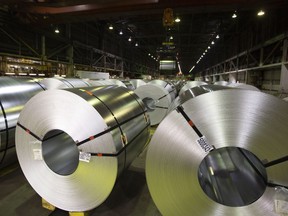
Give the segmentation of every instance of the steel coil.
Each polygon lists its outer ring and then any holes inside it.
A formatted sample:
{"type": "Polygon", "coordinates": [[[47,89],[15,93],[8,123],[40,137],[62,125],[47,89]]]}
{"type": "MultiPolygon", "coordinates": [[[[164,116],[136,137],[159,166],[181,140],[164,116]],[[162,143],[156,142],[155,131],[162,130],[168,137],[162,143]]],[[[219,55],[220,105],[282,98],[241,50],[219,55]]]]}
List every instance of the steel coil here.
{"type": "Polygon", "coordinates": [[[108,79],[108,81],[113,83],[118,86],[121,86],[126,88],[126,86],[122,81],[115,79],[108,79]]]}
{"type": "Polygon", "coordinates": [[[0,136],[0,168],[2,168],[12,164],[16,162],[17,160],[15,148],[15,129],[19,114],[26,102],[32,97],[45,89],[37,82],[31,78],[23,78],[5,77],[1,77],[0,80],[0,136]]]}
{"type": "Polygon", "coordinates": [[[41,84],[45,86],[45,88],[49,90],[50,89],[60,89],[73,88],[86,87],[90,86],[89,83],[88,83],[84,80],[76,78],[66,78],[58,77],[54,77],[52,78],[48,78],[41,80],[41,84]]]}
{"type": "Polygon", "coordinates": [[[146,82],[142,81],[144,80],[138,79],[132,79],[128,81],[130,81],[130,82],[134,87],[134,89],[136,89],[141,86],[144,85],[146,85],[146,82]]]}
{"type": "Polygon", "coordinates": [[[215,91],[227,89],[233,89],[225,86],[211,85],[206,85],[198,86],[188,89],[180,94],[170,105],[168,109],[168,113],[169,113],[175,109],[180,105],[194,97],[210,92],[215,91]]]}
{"type": "Polygon", "coordinates": [[[141,98],[147,109],[147,112],[150,118],[151,124],[151,125],[155,125],[159,124],[162,120],[166,116],[168,108],[171,103],[171,96],[167,90],[161,86],[159,85],[151,84],[147,84],[139,87],[134,91],[136,95],[141,98]]]}
{"type": "Polygon", "coordinates": [[[19,117],[16,129],[16,150],[20,165],[27,179],[36,192],[43,198],[56,207],[68,211],[86,211],[97,207],[108,197],[114,186],[117,178],[122,172],[142,150],[149,137],[149,120],[146,115],[146,110],[141,100],[132,92],[123,87],[109,86],[80,89],[54,90],[42,92],[35,96],[26,104],[19,117]]]}
{"type": "Polygon", "coordinates": [[[146,178],[150,193],[156,205],[164,216],[186,215],[203,216],[217,215],[226,216],[236,215],[240,216],[245,215],[261,216],[266,215],[276,216],[274,205],[275,186],[280,185],[288,187],[288,179],[287,170],[288,148],[287,144],[288,136],[288,104],[276,97],[256,91],[231,89],[231,90],[217,91],[201,95],[186,102],[168,115],[160,124],[154,134],[148,148],[146,160],[146,178]]]}
{"type": "Polygon", "coordinates": [[[197,86],[206,85],[207,85],[207,83],[202,81],[187,81],[189,82],[185,82],[187,83],[180,89],[179,94],[180,95],[187,90],[197,86]]]}
{"type": "Polygon", "coordinates": [[[129,80],[122,80],[122,81],[125,85],[125,87],[132,91],[136,90],[135,89],[135,88],[129,80]]]}
{"type": "Polygon", "coordinates": [[[236,88],[246,89],[249,90],[260,91],[258,88],[252,85],[250,85],[242,83],[231,83],[226,86],[236,88]]]}
{"type": "Polygon", "coordinates": [[[177,90],[176,90],[175,86],[168,82],[161,80],[153,80],[147,83],[152,84],[153,84],[161,86],[168,91],[171,97],[171,101],[172,101],[176,98],[177,94],[177,90]]]}
{"type": "Polygon", "coordinates": [[[113,82],[107,79],[108,80],[93,80],[90,79],[86,81],[88,82],[90,86],[99,86],[112,85],[116,85],[115,82],[113,82]]]}

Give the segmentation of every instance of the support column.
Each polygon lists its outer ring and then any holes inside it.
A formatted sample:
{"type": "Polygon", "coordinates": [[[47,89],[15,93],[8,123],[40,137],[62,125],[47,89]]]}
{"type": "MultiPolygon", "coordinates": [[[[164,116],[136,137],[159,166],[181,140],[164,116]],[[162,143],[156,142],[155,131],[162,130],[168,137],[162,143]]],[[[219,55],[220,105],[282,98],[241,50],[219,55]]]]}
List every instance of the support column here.
{"type": "Polygon", "coordinates": [[[121,61],[120,65],[121,63],[121,68],[120,77],[123,78],[124,74],[124,67],[123,60],[121,60],[121,61]]]}
{"type": "Polygon", "coordinates": [[[71,45],[70,45],[67,50],[68,63],[67,70],[67,77],[74,77],[74,62],[73,60],[74,54],[73,50],[74,52],[74,47],[71,45]]]}
{"type": "Polygon", "coordinates": [[[285,39],[283,43],[283,52],[282,59],[281,70],[280,85],[280,89],[281,93],[288,93],[288,68],[287,61],[288,63],[287,55],[288,57],[287,51],[288,53],[288,39],[285,39]]]}

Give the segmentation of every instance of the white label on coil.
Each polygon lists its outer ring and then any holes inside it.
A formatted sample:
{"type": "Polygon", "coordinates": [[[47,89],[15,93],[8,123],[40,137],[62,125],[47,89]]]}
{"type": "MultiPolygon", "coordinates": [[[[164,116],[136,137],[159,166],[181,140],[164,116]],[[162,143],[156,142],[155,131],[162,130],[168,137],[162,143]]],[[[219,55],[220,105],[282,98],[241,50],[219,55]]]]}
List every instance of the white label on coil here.
{"type": "Polygon", "coordinates": [[[30,141],[30,145],[32,146],[33,156],[34,160],[43,160],[42,148],[41,141],[35,140],[34,141],[30,141]]]}
{"type": "Polygon", "coordinates": [[[42,151],[42,149],[33,149],[33,152],[34,160],[43,160],[42,151]]]}
{"type": "Polygon", "coordinates": [[[89,163],[91,159],[91,153],[81,152],[80,152],[79,156],[79,160],[84,162],[88,162],[89,163]]]}
{"type": "Polygon", "coordinates": [[[283,200],[274,200],[275,202],[275,212],[278,214],[288,214],[288,202],[283,200]]]}
{"type": "Polygon", "coordinates": [[[214,147],[208,143],[205,136],[203,136],[198,139],[196,141],[200,147],[204,150],[205,153],[207,153],[214,149],[214,147]]]}

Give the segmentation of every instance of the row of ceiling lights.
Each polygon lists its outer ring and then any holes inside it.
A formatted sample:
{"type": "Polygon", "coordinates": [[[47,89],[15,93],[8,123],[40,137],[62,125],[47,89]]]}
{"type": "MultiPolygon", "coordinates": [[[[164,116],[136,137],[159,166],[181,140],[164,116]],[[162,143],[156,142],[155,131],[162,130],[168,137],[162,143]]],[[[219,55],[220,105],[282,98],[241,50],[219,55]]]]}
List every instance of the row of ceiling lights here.
{"type": "MultiPolygon", "coordinates": [[[[112,24],[110,24],[108,28],[110,31],[114,30],[114,28],[112,24]]],[[[124,34],[122,30],[123,29],[120,29],[119,34],[119,35],[123,35],[124,34]]],[[[132,42],[132,38],[133,37],[129,36],[128,41],[131,42],[132,42]]],[[[139,45],[137,41],[135,43],[136,48],[137,47],[139,46],[139,45]]]]}
{"type": "MultiPolygon", "coordinates": [[[[203,53],[198,60],[197,59],[196,65],[193,66],[189,71],[189,73],[192,72],[192,71],[195,67],[204,57],[210,48],[211,50],[211,48],[209,45],[206,50],[203,53]]],[[[260,9],[257,13],[257,16],[261,16],[265,15],[265,11],[261,10],[260,9]]],[[[233,19],[237,18],[237,11],[235,11],[232,16],[233,19]]],[[[218,39],[221,37],[218,35],[217,34],[215,38],[218,39]]],[[[214,45],[215,44],[214,40],[212,40],[211,45],[214,45]]]]}
{"type": "MultiPolygon", "coordinates": [[[[209,45],[208,46],[206,50],[205,50],[197,61],[196,64],[198,64],[206,54],[211,48],[211,46],[212,46],[216,43],[215,42],[213,39],[211,42],[211,45],[209,45]]],[[[217,34],[215,38],[217,40],[221,37],[217,34]]],[[[189,73],[195,68],[195,64],[190,70],[189,73]]]]}
{"type": "MultiPolygon", "coordinates": [[[[265,15],[265,11],[263,11],[262,9],[257,12],[257,16],[261,16],[265,15]]],[[[237,11],[234,11],[233,15],[232,13],[232,17],[233,19],[237,18],[238,14],[237,16],[237,11]]]]}

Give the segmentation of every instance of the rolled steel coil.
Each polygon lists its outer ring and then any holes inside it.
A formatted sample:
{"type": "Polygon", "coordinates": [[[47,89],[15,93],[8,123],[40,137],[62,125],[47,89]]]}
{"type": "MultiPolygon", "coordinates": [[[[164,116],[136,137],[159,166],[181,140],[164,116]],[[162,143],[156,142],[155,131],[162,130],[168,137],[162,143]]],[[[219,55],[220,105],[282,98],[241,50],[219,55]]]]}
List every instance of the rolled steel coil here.
{"type": "Polygon", "coordinates": [[[15,129],[19,114],[22,109],[27,101],[32,97],[38,93],[44,90],[43,86],[42,86],[32,78],[25,78],[5,77],[1,77],[0,80],[0,136],[0,168],[3,168],[16,162],[17,160],[15,148],[15,129]]]}
{"type": "Polygon", "coordinates": [[[41,83],[41,84],[45,86],[45,88],[49,90],[52,89],[60,89],[73,88],[86,87],[90,86],[89,83],[88,83],[84,80],[76,78],[66,78],[58,77],[54,77],[52,78],[47,78],[42,80],[41,83]]]}
{"type": "Polygon", "coordinates": [[[180,95],[187,90],[197,86],[206,85],[207,85],[207,83],[202,81],[188,81],[181,89],[179,92],[179,96],[180,95]]]}
{"type": "Polygon", "coordinates": [[[27,102],[19,117],[16,129],[16,150],[20,165],[27,179],[36,192],[43,198],[56,207],[68,211],[87,211],[96,207],[106,200],[113,188],[118,177],[123,171],[142,150],[149,137],[149,119],[146,114],[146,110],[141,100],[132,92],[123,87],[111,86],[101,86],[92,88],[57,90],[46,91],[38,94],[27,102]]]}
{"type": "Polygon", "coordinates": [[[121,81],[116,79],[108,79],[108,81],[113,82],[115,85],[125,87],[126,89],[126,85],[121,81]]]}
{"type": "Polygon", "coordinates": [[[151,125],[155,125],[159,124],[162,120],[166,116],[168,108],[171,103],[171,96],[167,90],[163,87],[159,85],[153,84],[147,84],[139,87],[134,91],[137,96],[142,100],[145,105],[147,109],[147,112],[150,117],[151,125]]]}
{"type": "Polygon", "coordinates": [[[166,89],[169,93],[171,97],[171,101],[172,101],[176,98],[177,94],[177,91],[174,85],[168,82],[161,80],[153,80],[147,83],[152,84],[153,84],[161,86],[166,89]]]}
{"type": "Polygon", "coordinates": [[[231,83],[226,86],[236,88],[246,89],[249,90],[260,91],[258,88],[252,85],[250,85],[242,83],[231,83]]]}
{"type": "Polygon", "coordinates": [[[176,98],[170,105],[168,109],[168,113],[169,113],[175,109],[180,105],[194,97],[199,96],[199,95],[215,91],[227,89],[233,89],[225,86],[212,85],[208,84],[208,85],[197,86],[192,88],[185,91],[176,98]]]}
{"type": "Polygon", "coordinates": [[[134,89],[136,89],[141,86],[144,85],[146,85],[146,82],[140,79],[132,79],[128,81],[134,86],[134,89]]]}
{"type": "Polygon", "coordinates": [[[135,89],[135,88],[129,80],[123,80],[121,81],[125,84],[126,88],[130,89],[132,91],[136,90],[135,89]]]}
{"type": "Polygon", "coordinates": [[[87,82],[88,82],[90,86],[99,86],[112,85],[116,85],[115,82],[113,82],[107,79],[108,80],[87,80],[87,82]]]}
{"type": "Polygon", "coordinates": [[[186,102],[170,113],[160,124],[154,134],[148,148],[146,160],[146,178],[150,193],[157,207],[164,216],[186,215],[203,216],[210,216],[219,215],[223,216],[240,215],[249,215],[258,216],[267,215],[276,216],[275,205],[279,201],[275,197],[275,186],[288,186],[288,177],[287,173],[288,147],[287,143],[288,137],[288,104],[282,100],[273,96],[256,91],[231,89],[231,90],[217,91],[201,95],[186,102]]]}

